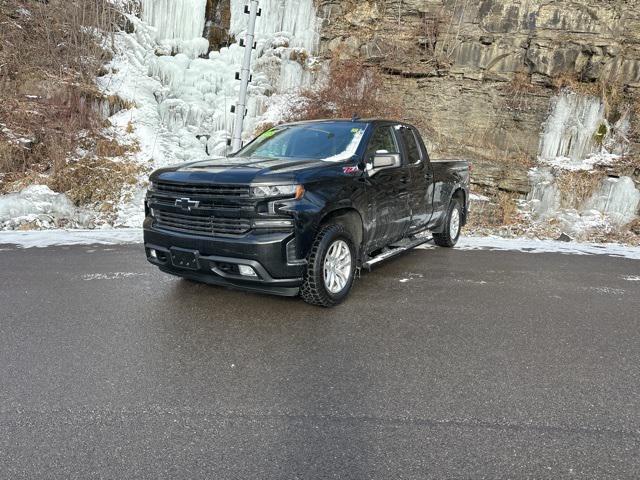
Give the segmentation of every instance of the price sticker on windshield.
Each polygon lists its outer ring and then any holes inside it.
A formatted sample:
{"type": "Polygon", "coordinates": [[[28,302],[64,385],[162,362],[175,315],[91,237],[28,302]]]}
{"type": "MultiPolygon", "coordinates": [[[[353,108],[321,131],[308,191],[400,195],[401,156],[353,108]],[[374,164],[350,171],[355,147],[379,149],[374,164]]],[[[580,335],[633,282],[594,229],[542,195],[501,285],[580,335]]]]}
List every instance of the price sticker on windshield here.
{"type": "Polygon", "coordinates": [[[277,132],[278,131],[274,128],[271,129],[266,131],[259,137],[266,139],[273,137],[277,132]]]}

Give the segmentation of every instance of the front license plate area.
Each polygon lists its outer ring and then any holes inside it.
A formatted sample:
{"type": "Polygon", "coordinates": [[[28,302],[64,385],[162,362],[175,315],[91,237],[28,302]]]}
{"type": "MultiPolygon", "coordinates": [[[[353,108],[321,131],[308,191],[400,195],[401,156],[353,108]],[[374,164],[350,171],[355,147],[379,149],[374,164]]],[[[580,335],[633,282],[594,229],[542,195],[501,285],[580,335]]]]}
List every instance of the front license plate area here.
{"type": "Polygon", "coordinates": [[[199,265],[197,252],[189,250],[185,250],[174,248],[170,249],[171,260],[174,267],[185,269],[192,270],[199,270],[199,265]]]}

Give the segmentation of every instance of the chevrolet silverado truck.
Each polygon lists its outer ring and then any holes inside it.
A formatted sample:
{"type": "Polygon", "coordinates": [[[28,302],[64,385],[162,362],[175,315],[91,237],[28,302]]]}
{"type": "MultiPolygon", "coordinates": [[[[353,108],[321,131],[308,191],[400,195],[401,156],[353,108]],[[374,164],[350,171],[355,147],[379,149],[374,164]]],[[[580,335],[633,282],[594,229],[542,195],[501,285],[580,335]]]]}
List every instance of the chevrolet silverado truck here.
{"type": "Polygon", "coordinates": [[[336,305],[346,298],[359,271],[432,239],[440,247],[453,247],[458,240],[462,226],[468,221],[470,167],[466,161],[431,161],[422,138],[415,127],[397,121],[353,119],[312,121],[285,124],[267,130],[235,154],[222,158],[190,162],[155,171],[151,176],[145,204],[144,239],[147,258],[163,272],[192,280],[258,292],[301,297],[308,303],[328,307],[336,305]]]}

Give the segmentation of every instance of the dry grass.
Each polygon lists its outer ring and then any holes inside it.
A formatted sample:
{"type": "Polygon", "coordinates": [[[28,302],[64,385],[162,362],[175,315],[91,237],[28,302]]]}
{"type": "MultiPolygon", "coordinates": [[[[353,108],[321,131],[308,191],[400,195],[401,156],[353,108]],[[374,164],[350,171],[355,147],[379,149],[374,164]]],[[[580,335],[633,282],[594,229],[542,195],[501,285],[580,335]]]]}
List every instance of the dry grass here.
{"type": "Polygon", "coordinates": [[[139,152],[139,146],[134,146],[122,144],[114,138],[101,137],[97,139],[95,147],[95,154],[99,157],[115,158],[116,157],[123,157],[131,153],[139,152]]]}
{"type": "Polygon", "coordinates": [[[563,208],[578,208],[586,202],[595,192],[601,185],[605,175],[599,172],[571,171],[564,171],[556,174],[556,184],[561,193],[561,203],[563,208]]]}
{"type": "Polygon", "coordinates": [[[341,60],[335,59],[331,62],[329,75],[325,84],[321,88],[302,92],[306,101],[293,106],[287,120],[299,120],[329,118],[350,118],[355,115],[362,118],[375,117],[400,118],[401,110],[398,103],[389,100],[388,96],[382,95],[383,76],[376,67],[367,67],[363,62],[354,60],[341,60]]]}
{"type": "Polygon", "coordinates": [[[420,49],[425,63],[438,69],[451,67],[451,57],[454,49],[451,44],[451,32],[454,20],[453,16],[445,14],[444,8],[434,11],[428,11],[421,14],[419,23],[415,27],[414,36],[419,39],[418,46],[420,49]]]}
{"type": "Polygon", "coordinates": [[[0,5],[0,37],[2,44],[0,51],[0,122],[4,131],[0,136],[0,172],[11,179],[34,171],[39,172],[61,168],[75,145],[80,132],[96,132],[104,125],[100,113],[102,96],[95,86],[95,78],[108,57],[100,42],[104,40],[91,32],[97,31],[113,31],[120,19],[109,0],[64,0],[32,1],[4,0],[0,5]],[[17,145],[14,138],[29,139],[28,145],[17,145]]]}
{"type": "Polygon", "coordinates": [[[512,226],[519,224],[521,220],[517,202],[521,198],[516,194],[502,191],[492,194],[486,191],[483,193],[491,199],[488,201],[476,202],[472,202],[471,207],[471,212],[469,220],[469,229],[472,231],[485,231],[499,227],[512,226]]]}
{"type": "Polygon", "coordinates": [[[107,206],[115,204],[119,199],[123,188],[128,185],[134,185],[141,170],[140,164],[131,162],[114,161],[101,157],[79,161],[72,161],[67,163],[48,179],[48,184],[53,190],[65,192],[76,205],[86,205],[102,203],[107,206]]]}
{"type": "Polygon", "coordinates": [[[625,228],[629,231],[635,235],[640,236],[640,218],[638,218],[628,224],[625,228]]]}
{"type": "Polygon", "coordinates": [[[516,218],[518,211],[516,201],[517,197],[513,194],[505,192],[499,192],[497,196],[498,210],[500,217],[500,223],[503,225],[507,225],[515,223],[516,218]]]}
{"type": "Polygon", "coordinates": [[[637,94],[635,98],[631,100],[630,104],[631,118],[631,126],[629,134],[631,141],[635,143],[640,144],[640,94],[637,94]]]}
{"type": "Polygon", "coordinates": [[[583,82],[581,79],[579,74],[575,72],[565,72],[556,76],[553,80],[553,84],[556,89],[560,90],[565,88],[577,93],[584,95],[597,96],[601,95],[601,87],[600,83],[594,82],[583,82]]]}
{"type": "Polygon", "coordinates": [[[504,98],[507,109],[516,112],[522,112],[531,110],[533,106],[530,100],[531,96],[539,92],[540,87],[536,86],[531,83],[531,78],[529,74],[525,72],[517,72],[509,83],[508,82],[504,88],[504,98]]]}

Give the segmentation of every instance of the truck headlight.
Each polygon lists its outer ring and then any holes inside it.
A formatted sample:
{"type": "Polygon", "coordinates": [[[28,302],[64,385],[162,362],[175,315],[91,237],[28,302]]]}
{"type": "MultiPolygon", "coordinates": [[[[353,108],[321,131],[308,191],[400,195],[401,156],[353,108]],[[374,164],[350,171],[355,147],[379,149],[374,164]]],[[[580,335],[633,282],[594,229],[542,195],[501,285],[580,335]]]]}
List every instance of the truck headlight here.
{"type": "Polygon", "coordinates": [[[151,181],[150,181],[148,185],[148,190],[151,191],[155,191],[157,187],[157,184],[155,182],[151,181]]]}
{"type": "Polygon", "coordinates": [[[277,186],[255,185],[251,187],[251,196],[258,198],[283,197],[294,197],[297,199],[301,198],[304,193],[304,188],[300,185],[281,185],[277,186]]]}

